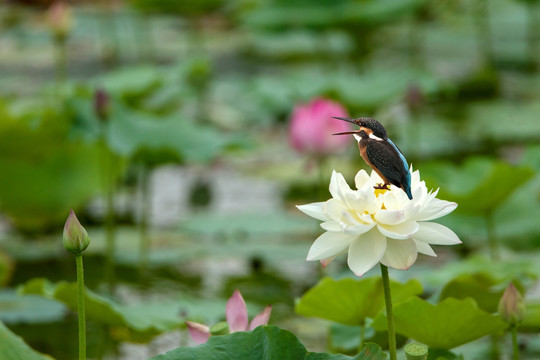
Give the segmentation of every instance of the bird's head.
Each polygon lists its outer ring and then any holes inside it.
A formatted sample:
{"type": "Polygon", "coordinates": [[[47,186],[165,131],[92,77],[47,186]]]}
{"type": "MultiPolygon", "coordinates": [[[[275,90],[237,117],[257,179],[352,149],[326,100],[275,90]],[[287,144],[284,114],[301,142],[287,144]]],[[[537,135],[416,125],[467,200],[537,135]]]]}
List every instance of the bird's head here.
{"type": "Polygon", "coordinates": [[[375,137],[383,140],[387,139],[387,134],[386,130],[382,124],[376,120],[372,118],[366,117],[354,118],[333,117],[333,118],[351,123],[359,126],[360,128],[355,131],[342,132],[333,134],[334,135],[340,135],[351,134],[360,136],[362,138],[370,137],[375,137]]]}

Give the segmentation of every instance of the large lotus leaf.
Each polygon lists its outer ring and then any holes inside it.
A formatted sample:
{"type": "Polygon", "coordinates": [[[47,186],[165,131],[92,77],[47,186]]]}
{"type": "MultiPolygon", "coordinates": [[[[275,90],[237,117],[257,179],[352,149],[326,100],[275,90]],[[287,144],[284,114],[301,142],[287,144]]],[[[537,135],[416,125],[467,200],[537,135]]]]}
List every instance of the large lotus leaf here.
{"type": "Polygon", "coordinates": [[[55,110],[44,107],[38,111],[30,109],[16,117],[8,116],[0,121],[0,174],[0,207],[20,228],[33,229],[55,222],[63,222],[70,208],[78,208],[101,189],[101,183],[99,175],[100,163],[99,159],[100,149],[96,145],[73,141],[68,138],[68,124],[66,118],[55,110]]]}
{"type": "Polygon", "coordinates": [[[525,166],[530,166],[535,169],[535,170],[540,171],[540,146],[529,146],[525,151],[524,155],[522,159],[522,164],[525,166]]]}
{"type": "Polygon", "coordinates": [[[154,66],[140,66],[136,67],[126,67],[116,71],[107,73],[107,75],[97,80],[96,82],[98,86],[108,90],[107,91],[118,95],[128,102],[132,102],[143,97],[148,95],[158,88],[164,82],[164,77],[162,71],[154,66]]]}
{"type": "Polygon", "coordinates": [[[449,164],[432,164],[423,166],[422,175],[429,187],[440,187],[439,198],[457,202],[459,206],[457,212],[468,214],[485,214],[493,211],[501,205],[510,195],[515,190],[533,177],[534,173],[530,168],[512,166],[504,162],[483,158],[470,158],[461,166],[456,166],[449,164]]]}
{"type": "Polygon", "coordinates": [[[401,99],[403,95],[412,84],[418,86],[423,94],[427,95],[435,93],[449,86],[431,73],[414,69],[401,69],[382,69],[365,74],[352,76],[343,72],[338,73],[334,76],[328,79],[328,84],[329,90],[335,90],[340,96],[340,98],[354,110],[374,110],[379,106],[392,100],[401,99]]]}
{"type": "Polygon", "coordinates": [[[14,262],[10,255],[9,257],[4,250],[0,250],[0,287],[7,284],[9,281],[13,272],[14,266],[14,262]]]}
{"type": "MultiPolygon", "coordinates": [[[[329,348],[334,352],[349,354],[357,350],[360,344],[362,330],[361,326],[344,325],[337,323],[332,323],[329,328],[328,337],[329,348]]],[[[367,327],[363,330],[370,333],[368,334],[364,334],[364,338],[372,337],[368,335],[374,335],[373,329],[367,327]]]]}
{"type": "Polygon", "coordinates": [[[22,339],[13,333],[0,321],[0,359],[5,360],[53,360],[53,358],[39,353],[30,348],[22,339]]]}
{"type": "Polygon", "coordinates": [[[360,354],[353,358],[345,355],[308,352],[293,334],[276,326],[260,326],[249,332],[238,332],[223,336],[211,336],[207,342],[195,347],[182,347],[152,358],[154,360],[198,359],[213,360],[224,360],[228,359],[241,360],[255,359],[260,360],[383,360],[387,357],[376,344],[367,344],[360,354]]]}
{"type": "MultiPolygon", "coordinates": [[[[218,155],[226,146],[231,145],[231,139],[226,135],[208,127],[197,125],[187,120],[180,115],[172,115],[165,118],[158,118],[139,112],[118,108],[116,116],[111,119],[107,133],[108,143],[112,150],[118,154],[126,156],[141,156],[152,157],[152,153],[165,154],[187,162],[206,162],[218,155]]],[[[165,160],[171,160],[170,156],[165,160]]]]}
{"type": "Polygon", "coordinates": [[[33,228],[46,225],[50,222],[59,221],[64,219],[70,208],[76,208],[80,206],[100,190],[99,168],[99,149],[95,146],[80,144],[67,144],[50,156],[38,162],[34,159],[15,157],[0,157],[0,172],[9,176],[0,176],[0,202],[2,210],[12,218],[17,225],[26,228],[33,228]]]}
{"type": "MultiPolygon", "coordinates": [[[[327,277],[321,280],[317,285],[306,292],[296,305],[295,310],[298,314],[323,318],[347,325],[359,325],[364,323],[366,318],[373,318],[384,308],[384,296],[381,277],[360,279],[346,278],[338,280],[327,277]]],[[[411,297],[422,293],[422,287],[419,281],[413,279],[404,284],[391,280],[391,290],[394,303],[397,304],[411,297]]]]}
{"type": "Polygon", "coordinates": [[[447,298],[463,299],[468,297],[473,298],[481,309],[489,313],[493,313],[497,311],[498,305],[504,291],[503,286],[496,286],[501,284],[488,274],[476,273],[474,274],[470,274],[462,275],[452,280],[443,287],[439,300],[441,301],[447,298]]]}
{"type": "MultiPolygon", "coordinates": [[[[126,306],[119,304],[98,295],[85,288],[85,306],[87,319],[110,327],[112,335],[118,339],[136,342],[146,342],[156,335],[182,326],[183,320],[178,314],[179,308],[177,304],[144,305],[126,306]]],[[[29,281],[19,287],[19,293],[24,294],[34,294],[59,301],[72,310],[77,311],[77,283],[61,282],[54,284],[42,278],[37,278],[29,281]]]]}
{"type": "Polygon", "coordinates": [[[343,25],[369,25],[373,26],[397,19],[418,9],[426,1],[422,0],[380,0],[376,1],[353,2],[349,1],[324,1],[314,2],[298,1],[285,3],[281,2],[269,2],[246,14],[243,20],[247,25],[266,29],[270,28],[279,29],[290,27],[333,27],[343,25]]]}
{"type": "MultiPolygon", "coordinates": [[[[396,332],[413,339],[432,348],[441,349],[451,349],[485,336],[501,333],[508,325],[499,316],[489,314],[479,308],[472,298],[462,299],[447,298],[436,305],[430,303],[417,297],[414,297],[394,307],[394,316],[396,332]]],[[[373,327],[379,331],[387,329],[387,321],[385,315],[381,314],[373,321],[373,327]]]]}
{"type": "Polygon", "coordinates": [[[4,290],[0,292],[0,321],[10,324],[25,323],[40,323],[57,321],[63,318],[66,313],[66,307],[56,301],[51,300],[35,295],[21,296],[17,295],[15,291],[11,290],[4,290]]]}

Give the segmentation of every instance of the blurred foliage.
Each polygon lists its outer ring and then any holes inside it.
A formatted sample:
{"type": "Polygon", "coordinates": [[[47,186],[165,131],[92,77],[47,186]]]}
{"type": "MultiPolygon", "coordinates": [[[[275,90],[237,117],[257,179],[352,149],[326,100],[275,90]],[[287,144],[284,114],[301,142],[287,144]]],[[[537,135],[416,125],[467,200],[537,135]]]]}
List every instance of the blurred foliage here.
{"type": "Polygon", "coordinates": [[[40,354],[32,349],[19,337],[13,333],[0,321],[0,342],[3,346],[0,346],[0,358],[4,360],[53,360],[53,358],[49,356],[40,354]]]}
{"type": "MultiPolygon", "coordinates": [[[[155,336],[163,332],[180,327],[183,323],[183,319],[177,314],[178,304],[175,311],[165,304],[155,305],[124,306],[113,302],[90,291],[85,289],[85,303],[87,319],[108,326],[112,337],[126,341],[139,342],[147,342],[155,336]]],[[[19,287],[18,291],[21,295],[25,294],[40,295],[48,299],[53,299],[61,302],[73,311],[77,311],[76,283],[61,282],[54,284],[42,278],[34,279],[19,287]]]]}
{"type": "Polygon", "coordinates": [[[302,27],[320,29],[339,27],[358,29],[364,27],[375,26],[397,20],[412,13],[420,8],[426,2],[422,0],[400,0],[396,1],[388,0],[378,1],[370,0],[366,1],[344,0],[333,1],[329,0],[319,0],[315,1],[303,0],[286,1],[280,0],[264,2],[258,7],[246,14],[244,20],[245,24],[254,27],[266,29],[284,30],[290,27],[302,27]]]}
{"type": "Polygon", "coordinates": [[[57,321],[63,318],[66,314],[66,307],[56,301],[47,299],[36,295],[30,295],[22,297],[18,295],[14,290],[4,290],[0,292],[0,321],[10,325],[22,323],[44,323],[57,321]]]}
{"type": "Polygon", "coordinates": [[[130,2],[133,7],[141,11],[151,13],[172,14],[176,14],[188,18],[198,16],[200,16],[214,12],[222,8],[225,2],[224,0],[189,0],[185,1],[167,0],[131,0],[130,2]]]}
{"type": "Polygon", "coordinates": [[[0,112],[3,120],[0,124],[0,172],[9,175],[0,177],[0,207],[11,219],[20,230],[34,231],[54,225],[58,226],[65,218],[71,208],[78,208],[85,204],[91,197],[97,194],[100,188],[100,150],[99,145],[69,138],[69,120],[63,111],[51,106],[45,106],[41,108],[27,108],[21,113],[16,113],[5,104],[0,103],[0,112]]]}
{"type": "Polygon", "coordinates": [[[533,177],[534,171],[529,168],[512,166],[503,162],[485,158],[468,158],[464,164],[458,167],[450,164],[439,163],[423,166],[422,174],[430,188],[434,184],[440,185],[439,197],[459,204],[457,212],[474,215],[479,215],[494,211],[511,195],[513,191],[533,177]]]}
{"type": "Polygon", "coordinates": [[[0,249],[0,288],[8,283],[12,275],[14,266],[14,260],[2,249],[0,249]]]}

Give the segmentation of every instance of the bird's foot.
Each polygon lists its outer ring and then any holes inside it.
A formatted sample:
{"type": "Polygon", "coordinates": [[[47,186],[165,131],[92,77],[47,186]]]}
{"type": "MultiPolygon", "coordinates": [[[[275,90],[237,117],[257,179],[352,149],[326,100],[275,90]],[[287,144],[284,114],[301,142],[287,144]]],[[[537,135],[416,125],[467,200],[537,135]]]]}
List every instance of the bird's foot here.
{"type": "Polygon", "coordinates": [[[374,189],[385,190],[390,190],[389,184],[386,183],[382,184],[384,183],[380,183],[375,186],[374,185],[374,189]]]}

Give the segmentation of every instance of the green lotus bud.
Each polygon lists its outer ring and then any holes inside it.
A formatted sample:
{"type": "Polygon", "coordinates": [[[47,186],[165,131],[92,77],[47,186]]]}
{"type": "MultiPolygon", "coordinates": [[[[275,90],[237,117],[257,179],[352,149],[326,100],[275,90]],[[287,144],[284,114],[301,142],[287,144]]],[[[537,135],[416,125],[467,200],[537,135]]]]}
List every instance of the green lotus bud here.
{"type": "Polygon", "coordinates": [[[64,227],[63,236],[63,244],[65,249],[70,252],[74,254],[79,254],[87,248],[90,242],[90,239],[84,227],[80,223],[77,218],[73,210],[71,210],[64,227]]]}
{"type": "Polygon", "coordinates": [[[64,41],[67,37],[73,26],[73,18],[70,7],[66,2],[60,0],[53,3],[50,7],[47,12],[47,18],[50,29],[51,28],[53,35],[56,39],[60,41],[64,41]]]}
{"type": "Polygon", "coordinates": [[[513,325],[517,324],[522,320],[525,312],[525,303],[523,297],[513,284],[514,283],[510,283],[506,289],[500,301],[498,306],[498,310],[499,314],[503,320],[513,325]]]}
{"type": "Polygon", "coordinates": [[[222,321],[210,327],[210,333],[213,335],[224,335],[229,334],[229,325],[226,321],[222,321]]]}

